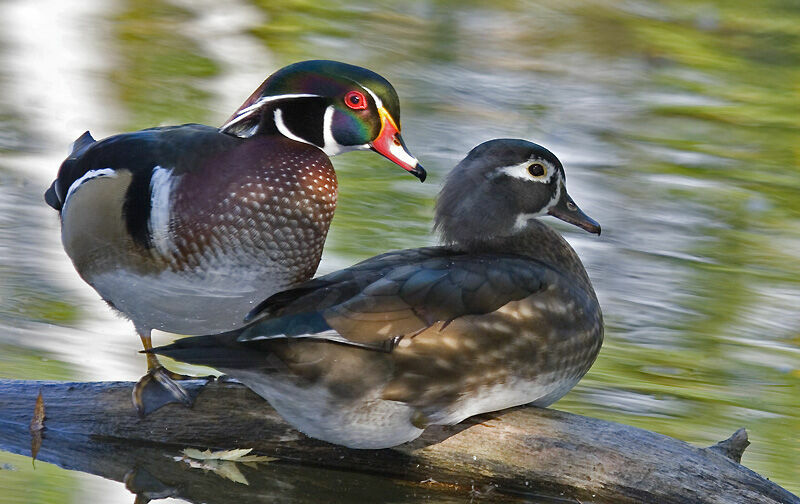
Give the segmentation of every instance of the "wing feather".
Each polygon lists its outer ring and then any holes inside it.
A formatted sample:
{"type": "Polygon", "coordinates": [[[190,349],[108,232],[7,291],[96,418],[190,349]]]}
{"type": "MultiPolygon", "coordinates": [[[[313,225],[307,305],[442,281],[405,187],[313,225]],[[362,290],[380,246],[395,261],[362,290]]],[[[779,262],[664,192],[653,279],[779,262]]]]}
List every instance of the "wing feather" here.
{"type": "Polygon", "coordinates": [[[350,341],[359,345],[371,344],[385,349],[385,340],[418,333],[439,322],[446,324],[465,315],[478,315],[492,312],[510,302],[523,299],[546,288],[548,281],[560,276],[553,269],[534,259],[518,255],[488,256],[457,253],[442,246],[386,253],[338,272],[305,283],[293,289],[276,294],[259,305],[252,313],[263,318],[251,325],[239,336],[239,341],[298,336],[331,339],[330,334],[336,334],[335,342],[350,341]],[[301,334],[298,328],[305,328],[308,332],[301,334]]]}

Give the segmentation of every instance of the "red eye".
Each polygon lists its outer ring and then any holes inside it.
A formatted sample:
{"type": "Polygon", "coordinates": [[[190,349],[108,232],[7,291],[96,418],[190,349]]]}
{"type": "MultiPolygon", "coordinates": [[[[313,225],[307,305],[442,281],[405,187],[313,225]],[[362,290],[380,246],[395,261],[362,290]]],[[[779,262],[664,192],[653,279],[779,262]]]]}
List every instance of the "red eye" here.
{"type": "Polygon", "coordinates": [[[347,106],[352,109],[359,110],[367,108],[367,101],[363,93],[356,91],[349,91],[345,96],[344,100],[347,106]]]}

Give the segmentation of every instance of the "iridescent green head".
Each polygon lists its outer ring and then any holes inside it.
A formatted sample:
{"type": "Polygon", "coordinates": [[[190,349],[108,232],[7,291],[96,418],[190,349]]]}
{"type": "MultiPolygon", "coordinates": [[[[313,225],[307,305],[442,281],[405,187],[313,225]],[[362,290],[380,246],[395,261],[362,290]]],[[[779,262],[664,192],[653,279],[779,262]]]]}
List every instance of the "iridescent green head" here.
{"type": "Polygon", "coordinates": [[[400,112],[398,94],[385,78],[365,68],[334,61],[313,60],[293,64],[276,71],[252,94],[221,128],[223,132],[242,137],[264,134],[281,134],[291,139],[315,145],[331,156],[353,150],[373,149],[424,181],[426,173],[415,157],[410,154],[400,135],[400,112]]]}

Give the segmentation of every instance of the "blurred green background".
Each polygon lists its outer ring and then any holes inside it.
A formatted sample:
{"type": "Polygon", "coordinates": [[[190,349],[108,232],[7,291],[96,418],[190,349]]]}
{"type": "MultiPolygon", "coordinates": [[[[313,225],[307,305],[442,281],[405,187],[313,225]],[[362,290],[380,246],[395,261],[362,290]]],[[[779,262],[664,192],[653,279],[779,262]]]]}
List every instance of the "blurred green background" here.
{"type": "MultiPolygon", "coordinates": [[[[591,372],[556,408],[645,428],[701,445],[714,444],[744,425],[752,443],[742,463],[796,493],[800,492],[800,4],[795,0],[691,0],[387,1],[238,0],[231,2],[168,0],[95,2],[14,0],[0,3],[0,197],[0,377],[32,379],[136,379],[143,369],[132,328],[109,312],[93,291],[80,281],[60,247],[57,217],[41,200],[72,140],[89,128],[96,137],[157,125],[190,122],[221,124],[270,72],[290,62],[314,58],[340,59],[376,70],[392,82],[401,96],[403,137],[431,175],[423,185],[372,153],[350,153],[334,159],[340,182],[340,202],[320,271],[328,272],[385,250],[435,243],[429,229],[433,202],[442,177],[472,146],[494,137],[522,137],[550,147],[566,165],[571,196],[604,227],[599,239],[549,219],[580,252],[598,292],[607,322],[606,342],[591,372]]],[[[106,502],[131,502],[122,485],[40,464],[33,471],[27,458],[0,452],[0,486],[11,503],[85,502],[98,495],[106,502]]],[[[173,336],[160,334],[155,343],[167,343],[173,336]]]]}

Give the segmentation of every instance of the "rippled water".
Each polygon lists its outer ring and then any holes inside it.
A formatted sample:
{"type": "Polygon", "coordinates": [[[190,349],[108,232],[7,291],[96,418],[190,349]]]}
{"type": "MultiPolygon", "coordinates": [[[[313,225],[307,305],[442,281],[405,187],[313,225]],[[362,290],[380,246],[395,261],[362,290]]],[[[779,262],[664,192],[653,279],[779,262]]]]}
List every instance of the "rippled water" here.
{"type": "MultiPolygon", "coordinates": [[[[71,141],[88,128],[97,137],[153,125],[188,122],[221,123],[272,70],[298,59],[329,58],[361,64],[386,76],[401,94],[404,138],[431,174],[422,185],[369,152],[335,157],[340,184],[340,202],[320,272],[326,272],[386,250],[431,243],[432,202],[444,174],[473,146],[492,137],[522,137],[546,145],[565,162],[572,197],[604,227],[600,239],[551,221],[580,252],[598,292],[607,322],[606,341],[594,368],[556,408],[642,427],[702,445],[712,444],[745,425],[752,441],[742,463],[795,492],[800,492],[800,146],[800,6],[795,0],[748,1],[497,1],[489,9],[477,2],[413,1],[401,12],[394,2],[235,1],[222,6],[212,1],[119,1],[98,3],[14,0],[0,4],[0,277],[0,378],[83,380],[136,379],[144,367],[130,325],[115,317],[75,273],[60,247],[57,218],[41,199],[71,141]]],[[[33,471],[27,458],[0,452],[0,486],[13,502],[132,501],[124,485],[39,463],[33,471]]],[[[159,334],[156,343],[170,342],[171,335],[159,334]]]]}

